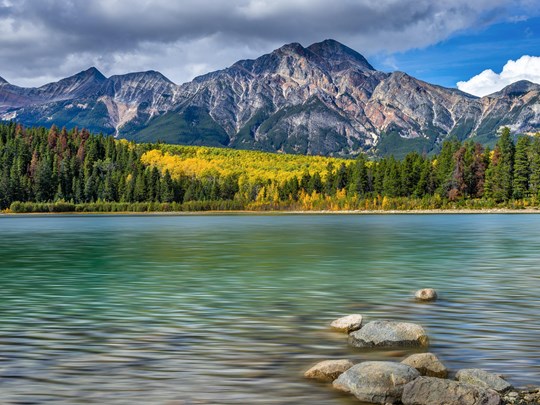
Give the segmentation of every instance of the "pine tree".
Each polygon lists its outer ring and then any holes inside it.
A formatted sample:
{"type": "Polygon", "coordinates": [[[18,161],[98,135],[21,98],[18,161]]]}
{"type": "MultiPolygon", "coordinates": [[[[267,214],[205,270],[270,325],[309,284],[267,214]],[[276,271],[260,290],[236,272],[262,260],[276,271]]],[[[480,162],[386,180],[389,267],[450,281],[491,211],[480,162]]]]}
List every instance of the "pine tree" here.
{"type": "Polygon", "coordinates": [[[512,197],[513,191],[513,176],[514,154],[514,145],[510,135],[510,129],[506,127],[502,130],[500,138],[493,152],[489,166],[486,172],[486,193],[489,198],[493,198],[497,202],[507,201],[512,197]]]}
{"type": "Polygon", "coordinates": [[[529,158],[530,138],[527,136],[521,136],[516,143],[515,153],[513,187],[513,197],[516,199],[521,199],[527,196],[529,191],[530,167],[529,158]]]}
{"type": "Polygon", "coordinates": [[[530,193],[535,196],[540,196],[540,134],[536,134],[533,139],[530,146],[530,152],[531,156],[530,165],[530,193]]]}
{"type": "Polygon", "coordinates": [[[160,201],[163,202],[169,203],[174,201],[174,194],[173,183],[172,179],[168,170],[167,170],[161,180],[160,189],[160,201]]]}

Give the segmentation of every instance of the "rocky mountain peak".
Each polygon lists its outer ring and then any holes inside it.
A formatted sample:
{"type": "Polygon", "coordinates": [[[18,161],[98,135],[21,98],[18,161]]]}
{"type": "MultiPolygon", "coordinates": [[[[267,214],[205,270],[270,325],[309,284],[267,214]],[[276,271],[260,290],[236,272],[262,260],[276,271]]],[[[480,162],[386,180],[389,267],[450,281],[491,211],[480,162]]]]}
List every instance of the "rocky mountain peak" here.
{"type": "Polygon", "coordinates": [[[359,53],[335,40],[329,39],[310,45],[307,49],[325,60],[335,71],[344,70],[350,68],[356,68],[362,70],[376,71],[363,56],[359,53]]]}
{"type": "Polygon", "coordinates": [[[417,79],[402,72],[387,73],[376,71],[362,55],[337,41],[329,39],[304,47],[298,43],[290,43],[255,59],[239,61],[225,69],[209,73],[178,86],[157,71],[138,72],[106,78],[94,67],[57,82],[37,88],[23,88],[5,84],[0,78],[0,119],[14,119],[27,124],[89,127],[94,131],[149,143],[159,138],[172,143],[223,146],[236,148],[297,153],[352,156],[362,151],[378,154],[404,153],[411,150],[427,153],[440,147],[441,142],[451,135],[463,139],[476,139],[492,142],[501,124],[521,133],[537,132],[540,128],[539,85],[525,81],[517,82],[490,96],[479,98],[454,89],[434,85],[417,79]]]}
{"type": "Polygon", "coordinates": [[[286,44],[279,48],[274,51],[273,53],[280,54],[292,54],[305,55],[306,53],[306,48],[305,48],[299,43],[294,42],[292,43],[286,44]]]}
{"type": "Polygon", "coordinates": [[[8,84],[8,83],[4,78],[0,77],[0,84],[8,84]]]}
{"type": "Polygon", "coordinates": [[[79,72],[76,76],[90,78],[94,78],[99,81],[104,81],[107,79],[106,78],[97,68],[92,66],[86,70],[79,72]]]}
{"type": "Polygon", "coordinates": [[[60,80],[60,81],[48,84],[43,87],[54,85],[70,84],[85,83],[92,82],[96,84],[102,83],[107,79],[96,67],[92,67],[76,74],[60,80]]]}
{"type": "Polygon", "coordinates": [[[120,75],[115,75],[110,77],[109,80],[113,82],[146,82],[150,83],[163,82],[169,84],[173,84],[173,82],[159,72],[152,70],[146,71],[136,72],[120,75]]]}
{"type": "Polygon", "coordinates": [[[540,91],[540,84],[533,83],[527,80],[520,80],[509,85],[497,92],[491,94],[486,97],[497,98],[514,97],[521,96],[532,91],[540,91]]]}

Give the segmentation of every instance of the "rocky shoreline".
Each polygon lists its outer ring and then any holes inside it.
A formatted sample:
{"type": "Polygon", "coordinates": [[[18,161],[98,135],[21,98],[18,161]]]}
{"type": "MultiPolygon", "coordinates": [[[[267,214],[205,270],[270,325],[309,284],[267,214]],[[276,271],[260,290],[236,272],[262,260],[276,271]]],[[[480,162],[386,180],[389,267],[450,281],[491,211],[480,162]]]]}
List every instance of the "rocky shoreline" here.
{"type": "MultiPolygon", "coordinates": [[[[434,353],[428,351],[429,339],[422,326],[412,323],[388,321],[373,321],[363,324],[363,317],[359,314],[351,314],[335,320],[330,325],[333,330],[348,334],[348,345],[360,349],[417,348],[426,352],[413,354],[399,362],[387,361],[366,361],[355,364],[347,359],[330,359],[318,363],[305,372],[304,377],[326,383],[331,383],[333,388],[353,395],[362,403],[382,404],[429,405],[540,405],[540,387],[529,387],[525,389],[516,389],[501,376],[478,368],[458,370],[454,375],[454,379],[449,379],[449,371],[434,353]]],[[[417,300],[428,302],[434,301],[438,298],[434,289],[423,289],[414,294],[417,300]]]]}

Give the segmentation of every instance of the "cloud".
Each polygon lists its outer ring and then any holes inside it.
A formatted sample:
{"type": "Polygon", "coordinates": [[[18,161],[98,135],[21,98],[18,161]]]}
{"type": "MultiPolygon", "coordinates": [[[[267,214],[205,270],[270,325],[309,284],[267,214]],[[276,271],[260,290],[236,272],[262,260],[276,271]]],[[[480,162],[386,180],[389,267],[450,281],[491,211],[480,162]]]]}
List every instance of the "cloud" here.
{"type": "Polygon", "coordinates": [[[443,2],[423,0],[185,0],[178,2],[167,0],[0,0],[0,75],[13,83],[21,85],[39,85],[48,80],[54,80],[95,65],[107,75],[139,70],[157,69],[177,83],[190,80],[204,69],[211,70],[225,67],[240,59],[257,57],[286,43],[297,42],[307,45],[328,38],[334,38],[368,56],[383,52],[388,54],[431,45],[472,27],[483,27],[498,21],[507,21],[534,13],[535,2],[530,0],[450,0],[443,2]]]}
{"type": "Polygon", "coordinates": [[[501,73],[496,73],[490,69],[486,70],[466,81],[461,81],[457,83],[457,87],[461,90],[468,93],[479,96],[484,96],[496,92],[517,81],[526,80],[540,84],[540,57],[524,55],[517,60],[509,60],[504,66],[501,73]]]}

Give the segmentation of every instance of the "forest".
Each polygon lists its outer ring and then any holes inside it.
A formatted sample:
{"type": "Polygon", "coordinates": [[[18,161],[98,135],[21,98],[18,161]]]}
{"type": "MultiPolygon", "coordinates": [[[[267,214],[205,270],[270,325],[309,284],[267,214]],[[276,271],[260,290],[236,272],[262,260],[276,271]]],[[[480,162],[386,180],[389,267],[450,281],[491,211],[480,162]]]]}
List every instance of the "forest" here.
{"type": "Polygon", "coordinates": [[[402,161],[391,157],[368,159],[364,154],[352,159],[267,153],[218,148],[156,144],[138,144],[101,135],[92,135],[86,129],[27,128],[15,123],[0,124],[0,210],[13,213],[36,212],[154,212],[232,210],[377,210],[519,208],[540,206],[540,135],[513,138],[508,128],[503,128],[493,149],[474,142],[444,141],[438,154],[431,156],[410,152],[402,161]]]}

